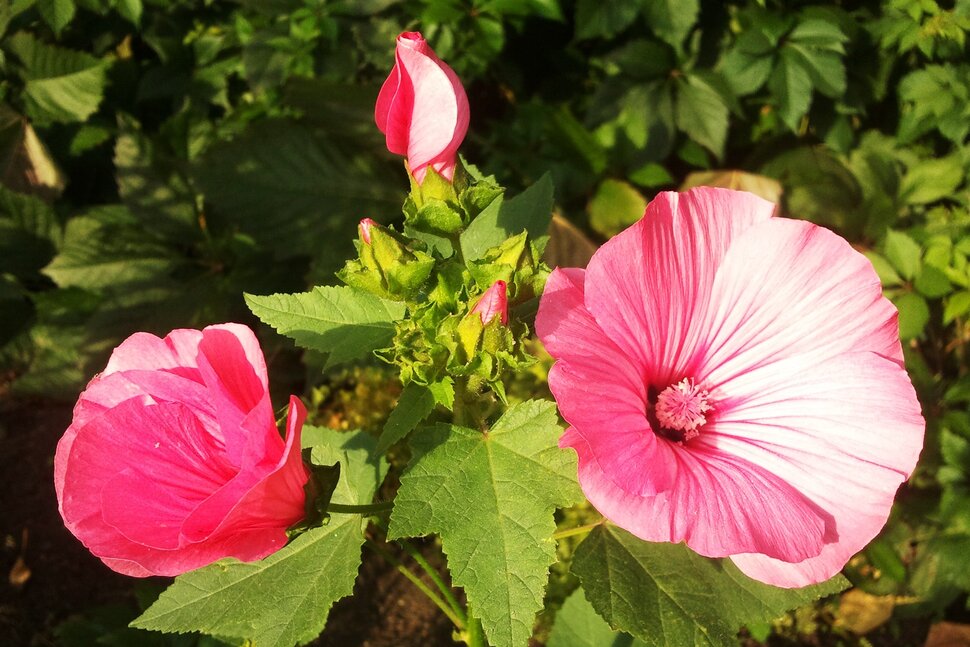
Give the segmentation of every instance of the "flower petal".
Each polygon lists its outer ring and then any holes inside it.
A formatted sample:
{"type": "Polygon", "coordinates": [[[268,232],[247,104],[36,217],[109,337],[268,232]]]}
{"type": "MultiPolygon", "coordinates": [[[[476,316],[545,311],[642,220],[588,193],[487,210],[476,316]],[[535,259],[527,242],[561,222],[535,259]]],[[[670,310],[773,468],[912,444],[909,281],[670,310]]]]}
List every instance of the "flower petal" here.
{"type": "Polygon", "coordinates": [[[896,309],[882,294],[881,284],[870,262],[840,237],[828,230],[808,222],[773,218],[749,229],[734,240],[717,272],[710,302],[702,318],[708,336],[705,346],[700,349],[696,376],[709,390],[747,371],[770,362],[809,352],[818,361],[846,352],[869,350],[902,362],[896,309]]]}
{"type": "Polygon", "coordinates": [[[824,547],[819,555],[796,564],[787,564],[762,555],[737,555],[732,558],[749,576],[779,586],[798,587],[830,578],[878,533],[887,519],[897,488],[913,470],[923,442],[924,423],[916,396],[905,370],[894,361],[871,352],[848,353],[819,362],[805,356],[775,362],[740,375],[722,387],[730,402],[719,414],[705,437],[717,450],[756,463],[781,478],[834,517],[838,539],[824,547]]]}
{"type": "Polygon", "coordinates": [[[170,370],[188,377],[195,377],[196,373],[192,369],[197,367],[196,358],[198,346],[203,334],[197,330],[185,329],[172,330],[163,340],[149,333],[139,332],[130,336],[114,350],[102,375],[106,376],[117,372],[129,370],[170,370]]]}
{"type": "Polygon", "coordinates": [[[695,321],[697,312],[705,312],[717,269],[727,249],[740,234],[756,224],[770,219],[775,206],[753,194],[703,187],[682,194],[667,192],[659,194],[648,206],[644,218],[606,243],[593,256],[587,270],[586,305],[606,335],[641,366],[648,367],[647,380],[654,383],[671,383],[693,373],[694,352],[707,331],[695,321]]]}
{"type": "Polygon", "coordinates": [[[625,354],[605,336],[584,306],[583,289],[584,271],[579,269],[556,269],[548,279],[536,319],[537,334],[557,361],[549,373],[549,384],[564,418],[574,426],[574,433],[590,446],[592,455],[615,481],[616,486],[637,494],[653,494],[669,487],[677,465],[668,457],[669,447],[654,434],[646,417],[647,394],[641,371],[636,362],[625,354]]]}
{"type": "Polygon", "coordinates": [[[612,522],[647,541],[684,542],[697,553],[711,557],[724,557],[740,552],[760,552],[787,561],[796,561],[819,553],[825,542],[834,540],[834,519],[781,479],[753,463],[703,449],[678,447],[671,455],[678,465],[676,480],[667,491],[654,496],[639,496],[617,486],[608,471],[596,461],[589,445],[570,428],[560,442],[575,447],[579,458],[579,480],[584,493],[596,509],[612,522]]]}

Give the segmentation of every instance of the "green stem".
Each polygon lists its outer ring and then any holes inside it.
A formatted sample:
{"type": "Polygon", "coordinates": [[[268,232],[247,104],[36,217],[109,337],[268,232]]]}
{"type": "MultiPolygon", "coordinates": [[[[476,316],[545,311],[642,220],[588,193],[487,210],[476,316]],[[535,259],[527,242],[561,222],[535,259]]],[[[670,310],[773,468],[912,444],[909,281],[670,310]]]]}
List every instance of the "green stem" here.
{"type": "Polygon", "coordinates": [[[390,511],[394,505],[393,501],[368,504],[345,504],[329,503],[327,506],[327,512],[331,512],[347,514],[360,514],[366,516],[390,511]]]}
{"type": "Polygon", "coordinates": [[[603,525],[605,519],[600,519],[599,521],[589,524],[559,531],[553,534],[552,538],[557,540],[572,536],[583,534],[589,532],[598,526],[603,525]]]}
{"type": "Polygon", "coordinates": [[[469,612],[466,632],[462,632],[462,636],[468,647],[489,647],[485,638],[483,628],[480,620],[476,618],[469,612]]]}
{"type": "Polygon", "coordinates": [[[460,632],[464,631],[465,623],[444,600],[407,568],[394,556],[372,540],[368,539],[364,541],[366,546],[377,553],[386,561],[393,566],[405,577],[413,584],[441,610],[452,622],[460,632]]]}
{"type": "Polygon", "coordinates": [[[430,577],[444,597],[458,616],[466,623],[467,617],[462,606],[454,595],[452,589],[444,582],[439,573],[424,557],[417,549],[408,542],[404,540],[398,540],[398,543],[430,577]]]}

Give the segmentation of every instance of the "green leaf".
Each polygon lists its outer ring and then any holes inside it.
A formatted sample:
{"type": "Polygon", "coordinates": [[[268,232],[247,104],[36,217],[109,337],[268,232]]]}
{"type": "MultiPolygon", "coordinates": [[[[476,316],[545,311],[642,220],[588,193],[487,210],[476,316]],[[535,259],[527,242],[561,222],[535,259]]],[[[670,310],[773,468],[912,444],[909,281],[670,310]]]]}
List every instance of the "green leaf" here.
{"type": "Polygon", "coordinates": [[[699,0],[640,0],[643,13],[651,29],[656,36],[679,50],[688,34],[697,21],[700,8],[699,0]]]}
{"type": "Polygon", "coordinates": [[[36,125],[47,125],[53,122],[66,123],[84,121],[97,110],[102,99],[107,81],[106,74],[107,62],[84,53],[45,44],[28,33],[20,32],[6,40],[6,46],[22,62],[24,83],[23,97],[26,113],[36,125]]]}
{"type": "Polygon", "coordinates": [[[544,239],[547,235],[552,213],[554,187],[550,176],[547,172],[534,184],[512,199],[504,202],[500,195],[476,217],[460,237],[461,248],[466,262],[480,259],[491,248],[502,243],[507,239],[523,231],[527,231],[530,239],[544,246],[544,239]]]}
{"type": "Polygon", "coordinates": [[[970,311],[970,292],[966,291],[961,291],[951,296],[946,302],[944,310],[943,319],[943,324],[949,324],[955,319],[964,315],[970,311]]]}
{"type": "Polygon", "coordinates": [[[901,285],[903,281],[890,262],[884,257],[870,250],[863,253],[870,261],[878,276],[883,287],[891,287],[901,285]]]}
{"type": "Polygon", "coordinates": [[[59,252],[43,271],[60,286],[119,292],[129,290],[142,289],[147,286],[165,284],[174,270],[184,262],[173,250],[145,235],[128,212],[120,205],[96,209],[71,219],[65,230],[63,243],[59,252]]]}
{"type": "Polygon", "coordinates": [[[922,251],[920,246],[910,237],[904,233],[890,229],[886,234],[884,245],[886,257],[905,279],[912,280],[920,270],[922,251]]]}
{"type": "Polygon", "coordinates": [[[546,647],[645,647],[644,643],[625,634],[614,631],[604,619],[598,615],[586,598],[581,586],[569,596],[558,612],[546,647]]]}
{"type": "Polygon", "coordinates": [[[394,335],[394,323],[404,316],[405,308],[403,304],[387,300],[347,287],[319,286],[308,292],[293,294],[277,294],[265,296],[245,295],[246,303],[255,315],[281,333],[293,339],[302,347],[329,354],[327,362],[328,366],[364,356],[371,351],[387,345],[394,335]]]}
{"type": "MultiPolygon", "coordinates": [[[[148,610],[132,623],[132,627],[173,633],[196,631],[216,635],[250,640],[261,647],[290,647],[310,641],[322,631],[333,603],[351,593],[360,560],[364,526],[359,515],[333,513],[328,524],[308,531],[279,551],[260,561],[249,563],[228,559],[178,577],[148,610]]],[[[304,432],[313,446],[314,457],[324,462],[341,462],[341,478],[332,500],[344,503],[370,502],[386,470],[386,463],[372,456],[374,440],[366,434],[307,427],[304,432]]]]}
{"type": "Polygon", "coordinates": [[[556,444],[561,431],[552,402],[530,401],[512,407],[486,432],[441,424],[411,438],[414,455],[402,479],[389,526],[389,537],[400,537],[440,533],[455,585],[463,586],[470,604],[481,621],[490,644],[496,647],[525,645],[532,632],[535,613],[542,608],[548,568],[556,559],[553,510],[582,499],[575,480],[576,466],[574,453],[560,450],[556,444]]]}
{"type": "Polygon", "coordinates": [[[133,128],[124,128],[117,139],[114,156],[119,194],[131,211],[142,223],[146,230],[163,235],[172,240],[182,242],[200,237],[202,233],[195,206],[195,196],[191,188],[182,176],[162,160],[156,159],[152,142],[144,135],[133,128]]]}
{"type": "Polygon", "coordinates": [[[602,526],[593,530],[576,550],[572,570],[579,576],[590,602],[614,629],[628,631],[648,645],[735,645],[737,631],[744,623],[771,620],[793,608],[847,588],[848,583],[841,575],[823,583],[801,589],[781,589],[757,582],[745,576],[728,560],[714,560],[700,556],[681,544],[646,542],[615,526],[602,526]]]}
{"type": "Polygon", "coordinates": [[[37,0],[36,7],[41,16],[45,21],[57,35],[68,25],[73,18],[76,10],[73,0],[37,0]]]}
{"type": "Polygon", "coordinates": [[[415,383],[411,383],[405,387],[394,409],[386,421],[376,448],[376,453],[384,453],[391,445],[403,438],[409,433],[432,412],[436,403],[435,397],[429,388],[415,383]]]}
{"type": "Polygon", "coordinates": [[[780,119],[793,131],[797,130],[801,119],[808,111],[812,101],[812,78],[802,59],[785,47],[781,52],[777,63],[768,80],[768,86],[775,101],[780,119]]]}
{"type": "Polygon", "coordinates": [[[640,192],[628,183],[613,179],[606,179],[600,185],[591,199],[587,207],[592,228],[606,237],[611,237],[640,219],[644,214],[647,202],[640,192]]]}
{"type": "Polygon", "coordinates": [[[922,160],[908,168],[902,179],[900,189],[900,196],[909,204],[926,204],[948,198],[955,198],[956,191],[964,179],[965,173],[960,154],[954,154],[944,158],[922,160]]]}
{"type": "Polygon", "coordinates": [[[242,231],[281,257],[327,252],[322,258],[332,258],[335,271],[350,254],[358,220],[365,214],[377,214],[399,209],[404,197],[396,178],[390,177],[368,150],[333,137],[316,137],[313,132],[293,122],[274,120],[255,123],[232,141],[215,144],[192,169],[193,177],[214,209],[206,213],[210,223],[217,230],[242,231]]]}
{"type": "Polygon", "coordinates": [[[728,126],[728,107],[719,93],[701,77],[691,74],[680,78],[675,104],[675,118],[677,127],[692,139],[712,152],[718,159],[723,156],[728,126]]]}
{"type": "Polygon", "coordinates": [[[919,293],[928,298],[939,298],[948,294],[953,291],[953,287],[944,272],[929,264],[924,264],[915,279],[914,286],[919,293]]]}
{"type": "Polygon", "coordinates": [[[898,322],[900,338],[904,341],[920,337],[929,321],[930,315],[928,305],[923,297],[914,292],[906,292],[892,300],[899,312],[898,322]]]}
{"type": "Polygon", "coordinates": [[[581,40],[599,37],[612,37],[632,24],[641,11],[637,3],[629,0],[579,0],[576,7],[576,37],[581,40]]]}

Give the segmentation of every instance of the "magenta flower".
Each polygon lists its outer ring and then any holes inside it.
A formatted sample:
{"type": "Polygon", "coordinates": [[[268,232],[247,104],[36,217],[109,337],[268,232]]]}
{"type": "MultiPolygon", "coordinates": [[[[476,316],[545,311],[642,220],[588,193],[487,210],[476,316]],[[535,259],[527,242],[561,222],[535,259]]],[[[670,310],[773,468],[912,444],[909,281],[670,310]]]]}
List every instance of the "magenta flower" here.
{"type": "Polygon", "coordinates": [[[174,330],[164,340],[147,333],[135,333],[114,350],[105,370],[90,382],[75,406],[73,422],[59,442],[55,457],[55,485],[60,512],[68,529],[112,569],[131,576],[177,575],[228,556],[249,562],[271,554],[287,543],[286,529],[304,517],[304,485],[309,477],[300,457],[300,432],[307,411],[295,396],[290,399],[285,443],[278,432],[268,391],[266,367],[259,344],[251,330],[240,324],[226,324],[198,330],[174,330]]]}
{"type": "Polygon", "coordinates": [[[748,193],[700,187],[683,194],[663,193],[650,203],[643,219],[605,244],[595,253],[587,269],[556,269],[547,283],[536,320],[537,333],[556,361],[549,375],[550,387],[569,426],[559,444],[577,450],[580,482],[589,500],[613,523],[648,541],[683,542],[703,556],[730,557],[748,576],[776,586],[798,587],[828,579],[877,534],[886,521],[897,488],[912,472],[922,445],[924,424],[915,392],[903,368],[895,308],[882,295],[879,281],[870,263],[833,232],[806,222],[772,217],[773,205],[748,193]]]}
{"type": "Polygon", "coordinates": [[[478,314],[483,325],[486,325],[498,316],[502,325],[507,325],[508,319],[507,286],[506,281],[498,280],[493,283],[483,294],[471,311],[472,314],[478,314]]]}
{"type": "Polygon", "coordinates": [[[450,67],[440,60],[418,32],[404,32],[397,38],[395,65],[380,90],[375,109],[375,118],[378,128],[385,134],[387,149],[393,153],[407,157],[409,170],[417,182],[422,182],[429,165],[450,182],[453,177],[459,147],[467,131],[469,120],[469,107],[466,94],[458,77],[450,67]]]}

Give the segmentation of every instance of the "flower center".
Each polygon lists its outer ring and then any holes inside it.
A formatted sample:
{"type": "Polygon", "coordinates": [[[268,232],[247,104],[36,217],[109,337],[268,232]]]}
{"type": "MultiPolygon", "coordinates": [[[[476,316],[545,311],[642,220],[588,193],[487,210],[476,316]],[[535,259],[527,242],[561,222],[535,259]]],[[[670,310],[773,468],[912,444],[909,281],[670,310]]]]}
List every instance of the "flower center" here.
{"type": "Polygon", "coordinates": [[[691,378],[685,378],[679,382],[669,386],[658,395],[654,408],[656,417],[662,429],[678,432],[684,442],[696,437],[699,433],[699,428],[707,422],[705,414],[712,410],[712,406],[709,401],[709,393],[697,386],[691,378]]]}

